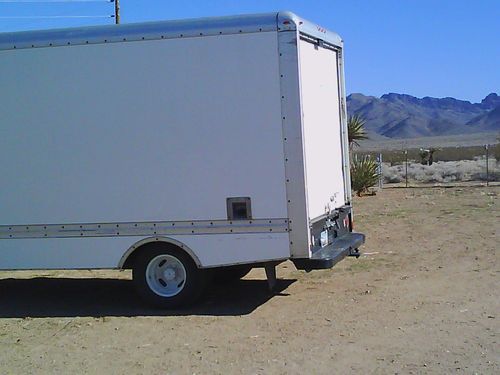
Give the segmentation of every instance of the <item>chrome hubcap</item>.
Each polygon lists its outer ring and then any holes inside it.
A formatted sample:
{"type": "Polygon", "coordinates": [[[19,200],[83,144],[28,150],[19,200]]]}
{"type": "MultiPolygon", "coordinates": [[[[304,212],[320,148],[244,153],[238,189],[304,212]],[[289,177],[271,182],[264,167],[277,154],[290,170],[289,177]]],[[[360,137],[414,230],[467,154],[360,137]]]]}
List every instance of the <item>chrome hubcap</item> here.
{"type": "Polygon", "coordinates": [[[163,254],[165,255],[159,255],[152,259],[149,263],[146,270],[146,280],[149,287],[155,294],[164,297],[172,297],[181,292],[185,285],[186,277],[186,271],[181,261],[172,255],[163,254]]]}

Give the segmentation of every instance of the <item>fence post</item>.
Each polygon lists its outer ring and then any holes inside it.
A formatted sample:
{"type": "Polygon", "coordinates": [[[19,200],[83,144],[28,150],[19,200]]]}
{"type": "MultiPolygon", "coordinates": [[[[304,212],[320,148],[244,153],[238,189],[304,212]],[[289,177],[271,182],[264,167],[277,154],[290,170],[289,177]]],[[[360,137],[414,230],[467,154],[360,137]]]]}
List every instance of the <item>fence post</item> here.
{"type": "Polygon", "coordinates": [[[408,151],[406,150],[404,150],[405,158],[405,183],[407,189],[408,187],[408,151]]]}
{"type": "Polygon", "coordinates": [[[485,147],[486,155],[486,185],[488,188],[489,184],[489,144],[487,144],[483,147],[485,147]]]}
{"type": "Polygon", "coordinates": [[[378,185],[379,189],[381,189],[383,188],[383,184],[382,165],[382,153],[379,153],[377,156],[377,165],[378,163],[377,171],[379,178],[378,185]]]}

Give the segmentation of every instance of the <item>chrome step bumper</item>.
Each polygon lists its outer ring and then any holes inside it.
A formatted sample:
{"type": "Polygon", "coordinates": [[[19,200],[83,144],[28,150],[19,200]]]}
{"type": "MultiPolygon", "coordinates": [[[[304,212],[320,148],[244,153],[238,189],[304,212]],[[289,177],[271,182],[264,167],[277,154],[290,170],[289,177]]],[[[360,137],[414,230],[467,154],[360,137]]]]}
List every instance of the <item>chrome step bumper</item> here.
{"type": "Polygon", "coordinates": [[[335,238],[331,244],[315,251],[310,258],[304,258],[292,259],[297,269],[307,271],[321,269],[328,269],[333,267],[334,265],[347,256],[354,256],[359,257],[360,254],[358,249],[365,241],[365,235],[360,233],[349,233],[341,237],[335,238]]]}

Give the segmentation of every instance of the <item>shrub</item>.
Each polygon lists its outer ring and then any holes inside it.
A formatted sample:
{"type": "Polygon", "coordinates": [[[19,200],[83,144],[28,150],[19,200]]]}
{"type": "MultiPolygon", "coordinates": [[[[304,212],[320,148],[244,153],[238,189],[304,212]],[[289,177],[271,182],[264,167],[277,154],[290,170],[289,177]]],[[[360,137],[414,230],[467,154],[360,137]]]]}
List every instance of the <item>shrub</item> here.
{"type": "Polygon", "coordinates": [[[403,181],[405,177],[405,174],[404,165],[395,165],[393,166],[383,162],[382,167],[382,175],[385,183],[398,183],[403,181]]]}
{"type": "MultiPolygon", "coordinates": [[[[486,181],[486,161],[484,157],[477,157],[473,160],[465,160],[444,162],[442,161],[433,163],[431,166],[413,162],[408,164],[408,179],[414,181],[425,183],[446,183],[462,181],[486,181]]],[[[405,177],[405,165],[396,165],[392,166],[388,163],[382,164],[382,174],[385,182],[392,183],[404,181],[405,177]]],[[[500,181],[500,163],[496,162],[494,158],[489,158],[489,181],[500,181]]]]}
{"type": "Polygon", "coordinates": [[[352,150],[353,146],[359,146],[358,141],[368,139],[365,129],[365,125],[366,121],[359,115],[356,114],[349,117],[347,124],[348,130],[348,141],[350,149],[352,150]]]}
{"type": "Polygon", "coordinates": [[[356,193],[359,197],[363,193],[367,192],[369,188],[374,186],[378,183],[379,175],[377,169],[377,163],[372,159],[368,155],[360,158],[355,157],[351,165],[351,174],[352,188],[356,193]]]}

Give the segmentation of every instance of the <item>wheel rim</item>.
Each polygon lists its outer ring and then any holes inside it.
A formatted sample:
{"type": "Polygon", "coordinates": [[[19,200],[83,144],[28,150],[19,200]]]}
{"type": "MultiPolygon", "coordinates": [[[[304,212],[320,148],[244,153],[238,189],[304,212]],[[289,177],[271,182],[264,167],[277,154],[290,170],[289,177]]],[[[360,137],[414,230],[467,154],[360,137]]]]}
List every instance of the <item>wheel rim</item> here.
{"type": "Polygon", "coordinates": [[[155,294],[164,297],[173,297],[182,291],[185,285],[186,277],[186,271],[184,266],[179,259],[171,255],[164,254],[154,257],[149,263],[146,270],[146,280],[149,287],[155,294]]]}

